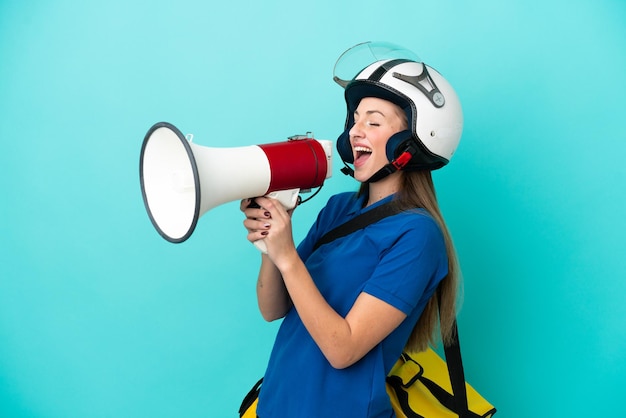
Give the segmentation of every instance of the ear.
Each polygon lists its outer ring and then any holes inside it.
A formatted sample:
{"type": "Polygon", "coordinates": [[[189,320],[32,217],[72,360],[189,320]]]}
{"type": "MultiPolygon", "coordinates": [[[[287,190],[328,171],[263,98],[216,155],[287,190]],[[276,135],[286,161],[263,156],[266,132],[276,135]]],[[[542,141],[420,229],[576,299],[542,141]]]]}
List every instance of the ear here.
{"type": "Polygon", "coordinates": [[[388,161],[392,161],[396,158],[403,152],[408,141],[413,141],[412,135],[411,131],[407,130],[403,130],[391,136],[388,141],[386,145],[386,153],[388,161]]]}

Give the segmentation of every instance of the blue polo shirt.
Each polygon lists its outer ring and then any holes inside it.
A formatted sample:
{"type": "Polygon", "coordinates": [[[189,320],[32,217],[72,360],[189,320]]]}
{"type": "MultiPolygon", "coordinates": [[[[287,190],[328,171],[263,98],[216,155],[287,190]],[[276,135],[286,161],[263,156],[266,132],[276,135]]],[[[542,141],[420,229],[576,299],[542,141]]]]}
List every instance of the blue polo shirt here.
{"type": "Polygon", "coordinates": [[[331,198],[298,248],[298,252],[324,298],[341,316],[345,317],[362,291],[372,295],[404,312],[408,316],[394,331],[360,360],[345,369],[335,369],[328,362],[304,326],[295,308],[288,312],[279,329],[264,378],[256,414],[261,418],[389,418],[394,416],[385,387],[385,377],[399,357],[425,305],[440,281],[447,273],[447,258],[443,236],[437,224],[424,210],[418,209],[394,215],[312,251],[316,241],[327,232],[363,212],[391,200],[391,196],[363,209],[364,197],[357,198],[355,193],[341,193],[331,198]]]}

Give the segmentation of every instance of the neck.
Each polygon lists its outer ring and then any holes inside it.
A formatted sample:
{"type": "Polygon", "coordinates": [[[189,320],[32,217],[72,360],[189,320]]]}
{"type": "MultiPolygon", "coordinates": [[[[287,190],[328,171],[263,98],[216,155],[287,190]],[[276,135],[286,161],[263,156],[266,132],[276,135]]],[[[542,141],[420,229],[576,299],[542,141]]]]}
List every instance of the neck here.
{"type": "Polygon", "coordinates": [[[371,205],[399,191],[400,189],[401,172],[395,172],[381,180],[373,183],[368,184],[369,189],[368,192],[368,200],[366,204],[366,207],[371,205]]]}

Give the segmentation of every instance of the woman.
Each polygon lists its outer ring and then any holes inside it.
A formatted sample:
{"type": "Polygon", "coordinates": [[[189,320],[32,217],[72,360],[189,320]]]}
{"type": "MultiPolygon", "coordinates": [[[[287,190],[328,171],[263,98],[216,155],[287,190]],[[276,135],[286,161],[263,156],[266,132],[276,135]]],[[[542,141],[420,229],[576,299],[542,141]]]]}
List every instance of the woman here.
{"type": "MultiPolygon", "coordinates": [[[[269,321],[283,318],[263,382],[257,412],[259,418],[296,417],[394,417],[385,386],[385,377],[404,349],[423,349],[432,341],[438,317],[438,297],[442,300],[441,323],[444,339],[449,337],[449,328],[454,317],[457,280],[456,261],[451,241],[437,204],[430,171],[446,164],[458,143],[462,127],[461,109],[455,93],[443,77],[414,57],[389,60],[380,56],[390,45],[362,44],[349,51],[348,57],[363,48],[372,53],[374,61],[349,82],[334,78],[344,86],[348,112],[345,131],[338,139],[337,148],[347,170],[361,185],[358,193],[342,193],[331,197],[302,243],[296,248],[291,233],[291,214],[275,200],[265,197],[254,199],[260,208],[248,207],[250,200],[242,201],[248,241],[264,239],[268,253],[263,255],[257,285],[258,304],[263,317],[269,321]],[[359,231],[314,249],[315,244],[322,235],[357,215],[391,201],[403,212],[386,218],[359,231]]],[[[392,48],[392,56],[397,57],[397,50],[392,48]]]]}

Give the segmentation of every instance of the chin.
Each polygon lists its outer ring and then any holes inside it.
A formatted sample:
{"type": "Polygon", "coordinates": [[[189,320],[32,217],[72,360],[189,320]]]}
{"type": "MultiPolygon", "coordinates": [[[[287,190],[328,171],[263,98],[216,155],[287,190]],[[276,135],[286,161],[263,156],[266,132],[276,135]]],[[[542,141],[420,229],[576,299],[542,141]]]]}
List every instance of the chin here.
{"type": "Polygon", "coordinates": [[[367,173],[359,172],[355,172],[354,175],[354,179],[362,183],[366,182],[373,174],[374,173],[367,173]]]}

